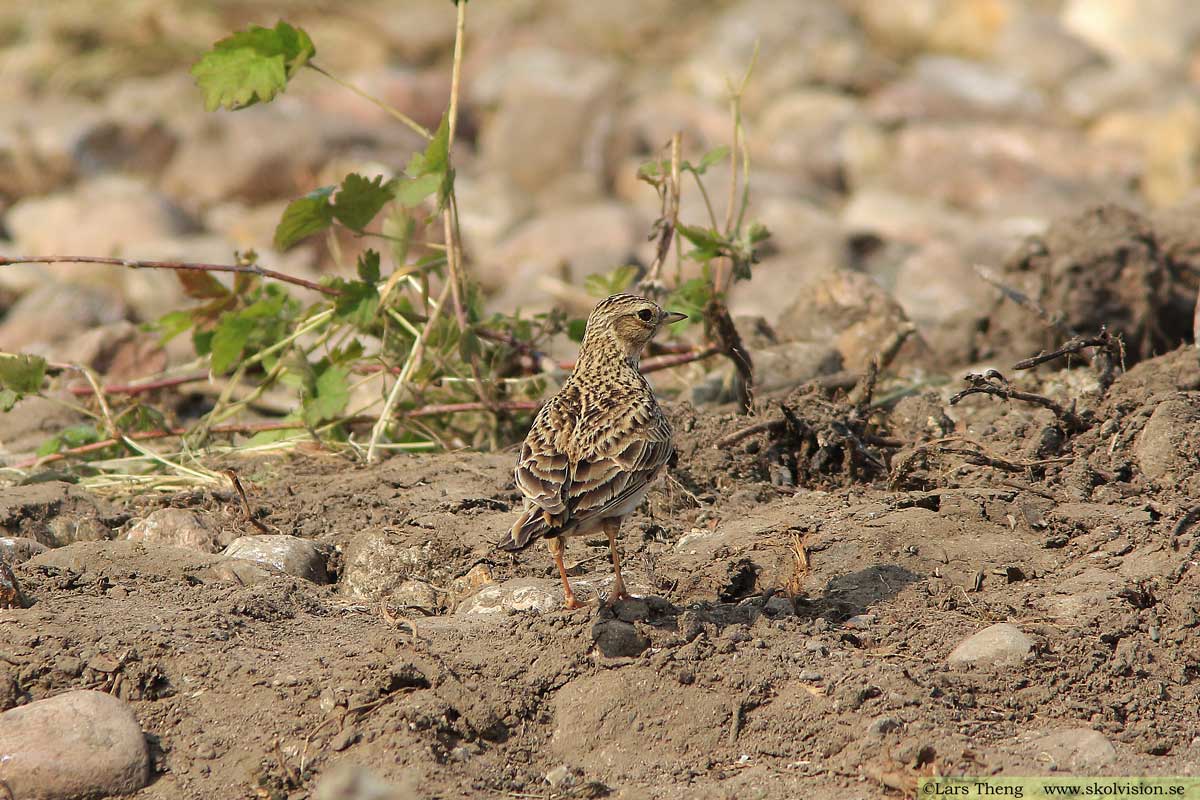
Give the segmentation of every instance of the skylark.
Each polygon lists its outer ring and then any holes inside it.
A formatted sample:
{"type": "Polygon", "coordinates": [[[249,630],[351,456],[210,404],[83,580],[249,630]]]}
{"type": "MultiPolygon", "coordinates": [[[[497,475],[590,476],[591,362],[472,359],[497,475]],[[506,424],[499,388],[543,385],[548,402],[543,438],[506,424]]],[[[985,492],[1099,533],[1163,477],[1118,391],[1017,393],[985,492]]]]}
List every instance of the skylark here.
{"type": "Polygon", "coordinates": [[[585,535],[602,529],[609,541],[615,578],[608,604],[628,598],[622,578],[616,536],[624,519],[638,508],[651,485],[660,476],[673,453],[672,431],[638,365],[643,348],[663,326],[685,319],[686,315],[666,311],[647,299],[619,293],[600,302],[590,314],[575,369],[557,393],[540,410],[522,448],[516,468],[516,484],[525,497],[523,512],[498,547],[512,552],[525,548],[537,537],[546,540],[562,580],[567,609],[582,607],[572,591],[563,561],[566,537],[585,535]]]}

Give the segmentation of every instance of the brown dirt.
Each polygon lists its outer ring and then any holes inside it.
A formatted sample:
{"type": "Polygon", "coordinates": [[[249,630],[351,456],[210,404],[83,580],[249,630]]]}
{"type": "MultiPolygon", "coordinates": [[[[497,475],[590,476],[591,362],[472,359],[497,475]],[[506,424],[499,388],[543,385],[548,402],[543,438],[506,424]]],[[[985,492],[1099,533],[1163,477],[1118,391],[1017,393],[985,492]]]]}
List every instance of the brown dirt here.
{"type": "MultiPolygon", "coordinates": [[[[632,627],[614,625],[611,611],[464,615],[403,609],[417,635],[390,610],[339,594],[336,587],[277,577],[250,586],[212,568],[214,556],[120,541],[81,542],[52,551],[15,568],[31,606],[0,613],[0,710],[72,688],[99,687],[129,699],[154,746],[155,780],[138,798],[306,797],[339,764],[363,765],[417,797],[868,797],[913,784],[918,773],[1017,774],[1046,773],[1048,756],[1030,739],[1064,727],[1100,730],[1117,747],[1105,774],[1186,774],[1200,759],[1200,533],[1195,527],[1172,535],[1194,500],[1200,362],[1193,348],[1149,360],[1121,376],[1094,409],[1096,424],[1082,434],[1045,434],[1056,427],[1051,413],[1012,402],[974,396],[950,409],[960,435],[984,444],[995,459],[1041,463],[1015,472],[972,463],[940,445],[947,421],[929,397],[907,399],[889,417],[876,417],[878,434],[902,436],[910,449],[873,449],[894,468],[919,439],[929,445],[898,491],[839,472],[837,456],[784,429],[715,450],[712,443],[746,424],[744,417],[674,409],[682,450],[672,477],[623,531],[627,580],[646,603],[625,603],[616,610],[632,627]],[[1013,621],[1037,641],[1033,659],[1023,666],[952,668],[945,662],[960,640],[997,621],[1013,621]],[[607,657],[598,650],[595,637],[639,635],[650,644],[639,656],[607,657]],[[799,488],[780,478],[780,465],[819,465],[808,473],[823,489],[799,488]],[[544,781],[564,764],[573,778],[555,789],[544,781]]],[[[235,464],[251,488],[252,510],[270,528],[329,544],[340,555],[357,533],[380,529],[401,546],[423,548],[410,574],[443,588],[481,563],[496,579],[530,578],[554,588],[552,565],[543,549],[510,556],[491,547],[509,523],[517,500],[510,477],[511,453],[397,457],[370,469],[319,453],[235,464]]],[[[253,530],[227,491],[198,491],[122,504],[90,501],[77,490],[45,484],[7,489],[3,505],[6,528],[21,529],[23,518],[37,530],[59,513],[92,514],[114,528],[163,504],[193,508],[221,525],[253,530]]],[[[593,600],[609,574],[602,540],[571,544],[582,594],[593,600]]],[[[837,423],[838,404],[818,397],[794,404],[796,414],[821,430],[837,423]]],[[[1085,371],[1049,372],[1037,387],[1048,393],[1073,393],[1086,401],[1085,371]]]]}

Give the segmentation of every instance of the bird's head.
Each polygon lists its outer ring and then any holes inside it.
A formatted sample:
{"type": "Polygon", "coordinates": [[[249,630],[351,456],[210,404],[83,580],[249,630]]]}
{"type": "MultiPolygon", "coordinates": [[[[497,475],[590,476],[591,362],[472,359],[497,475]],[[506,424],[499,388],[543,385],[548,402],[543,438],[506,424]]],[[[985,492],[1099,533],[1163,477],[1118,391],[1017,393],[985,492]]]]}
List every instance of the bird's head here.
{"type": "Polygon", "coordinates": [[[589,316],[582,349],[587,350],[590,343],[613,343],[627,356],[636,358],[645,346],[663,326],[686,319],[688,315],[664,310],[656,304],[644,298],[627,294],[615,294],[598,303],[589,316]]]}

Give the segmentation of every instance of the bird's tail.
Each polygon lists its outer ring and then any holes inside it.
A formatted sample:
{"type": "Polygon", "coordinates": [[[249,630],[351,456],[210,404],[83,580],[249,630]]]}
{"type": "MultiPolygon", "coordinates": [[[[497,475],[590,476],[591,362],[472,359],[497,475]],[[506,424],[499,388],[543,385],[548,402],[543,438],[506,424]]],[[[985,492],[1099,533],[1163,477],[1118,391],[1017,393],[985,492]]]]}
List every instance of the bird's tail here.
{"type": "Polygon", "coordinates": [[[551,525],[544,510],[535,505],[525,510],[518,518],[505,538],[495,545],[500,549],[512,552],[524,549],[535,539],[544,537],[551,531],[551,525]]]}

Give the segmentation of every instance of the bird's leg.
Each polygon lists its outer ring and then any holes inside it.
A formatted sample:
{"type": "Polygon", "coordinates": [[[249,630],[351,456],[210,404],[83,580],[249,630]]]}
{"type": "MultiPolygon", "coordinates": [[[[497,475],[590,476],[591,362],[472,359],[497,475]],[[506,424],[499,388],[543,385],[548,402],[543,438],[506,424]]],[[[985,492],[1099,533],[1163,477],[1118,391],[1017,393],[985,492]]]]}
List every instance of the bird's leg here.
{"type": "Polygon", "coordinates": [[[610,606],[617,602],[632,599],[625,589],[621,572],[620,557],[617,546],[617,535],[621,526],[621,518],[603,520],[601,526],[609,541],[612,561],[614,570],[615,578],[612,590],[606,604],[610,606]]]}
{"type": "Polygon", "coordinates": [[[565,606],[568,610],[572,610],[584,607],[585,604],[578,601],[570,585],[564,563],[565,543],[561,537],[547,538],[547,545],[551,552],[563,584],[565,602],[565,606]]]}

